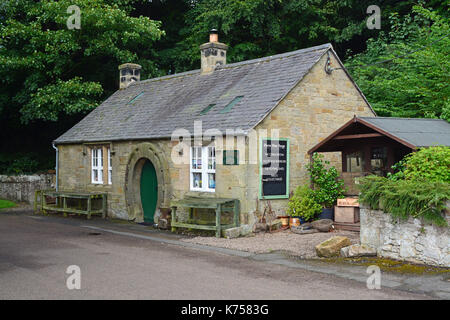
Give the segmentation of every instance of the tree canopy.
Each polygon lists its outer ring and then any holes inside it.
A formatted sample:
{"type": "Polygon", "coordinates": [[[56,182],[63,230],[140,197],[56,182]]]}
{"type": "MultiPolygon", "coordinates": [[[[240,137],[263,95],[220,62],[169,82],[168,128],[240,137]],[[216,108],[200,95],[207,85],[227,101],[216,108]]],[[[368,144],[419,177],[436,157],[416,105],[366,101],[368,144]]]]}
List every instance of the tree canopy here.
{"type": "Polygon", "coordinates": [[[346,65],[356,82],[360,87],[379,116],[443,118],[450,122],[450,62],[448,58],[450,54],[450,32],[448,20],[433,12],[420,6],[415,6],[412,13],[401,17],[397,14],[390,14],[390,31],[380,33],[379,37],[369,40],[367,50],[348,59],[346,65]]]}
{"type": "Polygon", "coordinates": [[[121,63],[132,61],[142,64],[148,75],[157,74],[157,67],[151,58],[154,54],[151,45],[164,34],[160,29],[160,23],[143,16],[136,18],[129,16],[131,1],[82,0],[76,1],[69,0],[53,1],[47,0],[41,1],[19,0],[4,3],[1,12],[4,22],[0,27],[0,76],[2,80],[2,86],[0,90],[0,112],[8,108],[19,109],[22,123],[38,119],[56,121],[61,113],[72,114],[89,111],[96,107],[105,93],[109,94],[115,89],[117,80],[117,66],[121,63]],[[80,29],[69,29],[66,24],[69,16],[66,9],[75,3],[81,10],[80,29]]]}
{"type": "Polygon", "coordinates": [[[220,33],[220,41],[229,45],[228,60],[234,62],[276,54],[331,42],[354,78],[379,115],[392,116],[450,118],[448,77],[449,63],[445,58],[449,55],[448,20],[448,3],[437,0],[380,0],[376,3],[381,9],[381,30],[369,30],[366,25],[368,6],[374,4],[371,0],[75,0],[13,0],[0,3],[0,159],[0,173],[6,167],[9,171],[20,172],[24,168],[48,167],[35,161],[40,155],[53,159],[51,141],[67,130],[118,88],[119,77],[117,67],[122,63],[133,62],[143,66],[142,79],[200,68],[199,45],[207,41],[209,30],[216,27],[220,33]],[[69,29],[66,22],[72,14],[68,9],[73,4],[80,8],[80,29],[69,29]],[[395,59],[388,63],[377,63],[381,60],[390,59],[407,54],[407,58],[395,59]]]}

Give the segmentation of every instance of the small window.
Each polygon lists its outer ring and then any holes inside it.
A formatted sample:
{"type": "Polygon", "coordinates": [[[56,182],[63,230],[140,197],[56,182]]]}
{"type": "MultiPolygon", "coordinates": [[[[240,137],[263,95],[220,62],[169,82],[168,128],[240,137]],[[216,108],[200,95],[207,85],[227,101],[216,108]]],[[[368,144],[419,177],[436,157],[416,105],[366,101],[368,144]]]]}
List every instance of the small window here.
{"type": "Polygon", "coordinates": [[[132,104],[134,102],[144,94],[144,92],[142,92],[140,93],[131,100],[127,103],[129,104],[132,104]]]}
{"type": "Polygon", "coordinates": [[[91,168],[92,166],[92,171],[91,176],[92,174],[91,180],[93,184],[103,184],[103,155],[102,148],[93,148],[91,154],[92,159],[92,163],[91,168]]]}
{"type": "Polygon", "coordinates": [[[209,105],[200,112],[200,115],[203,115],[209,112],[216,104],[211,104],[209,105]]]}
{"type": "Polygon", "coordinates": [[[191,183],[191,190],[195,191],[199,191],[214,192],[216,185],[216,154],[215,147],[208,146],[210,147],[191,147],[191,163],[190,167],[191,183]]]}
{"type": "Polygon", "coordinates": [[[239,163],[239,151],[237,150],[224,150],[223,153],[223,165],[238,165],[239,163]]]}
{"type": "Polygon", "coordinates": [[[219,113],[227,113],[231,111],[233,107],[237,104],[242,100],[243,96],[239,96],[235,98],[219,113]]]}
{"type": "Polygon", "coordinates": [[[364,170],[365,165],[364,160],[364,154],[360,151],[356,152],[354,152],[346,155],[346,160],[347,172],[363,172],[364,170]]]}

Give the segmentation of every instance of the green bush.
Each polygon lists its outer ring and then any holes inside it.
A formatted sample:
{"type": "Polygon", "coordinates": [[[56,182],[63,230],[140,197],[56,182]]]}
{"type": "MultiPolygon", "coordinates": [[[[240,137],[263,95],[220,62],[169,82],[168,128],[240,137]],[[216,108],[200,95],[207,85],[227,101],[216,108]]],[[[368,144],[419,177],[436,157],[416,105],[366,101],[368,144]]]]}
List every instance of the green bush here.
{"type": "Polygon", "coordinates": [[[27,174],[31,174],[36,173],[40,171],[46,171],[50,169],[54,168],[54,156],[50,159],[35,153],[0,153],[0,174],[12,175],[27,174]]]}
{"type": "Polygon", "coordinates": [[[437,147],[422,148],[418,151],[410,154],[404,158],[405,166],[404,174],[406,179],[413,180],[419,180],[438,181],[450,183],[450,147],[440,146],[435,146],[437,147]]]}
{"type": "Polygon", "coordinates": [[[450,184],[445,182],[439,181],[401,180],[395,181],[387,178],[376,176],[369,176],[360,179],[359,187],[361,192],[359,201],[373,209],[379,209],[389,213],[394,217],[405,220],[411,216],[415,218],[422,218],[426,221],[434,224],[438,226],[448,226],[443,214],[446,207],[446,202],[450,197],[450,184]]]}
{"type": "Polygon", "coordinates": [[[324,208],[331,208],[335,203],[338,198],[343,198],[345,190],[343,181],[339,178],[339,174],[336,168],[332,166],[327,169],[324,165],[329,165],[329,161],[323,161],[323,155],[314,152],[311,164],[308,164],[307,169],[310,174],[311,181],[314,185],[315,198],[324,208]]]}
{"type": "Polygon", "coordinates": [[[322,211],[322,206],[317,201],[315,197],[315,192],[309,186],[305,185],[297,187],[293,195],[290,199],[288,205],[288,209],[287,213],[291,216],[297,216],[302,217],[305,221],[309,221],[322,211]]]}

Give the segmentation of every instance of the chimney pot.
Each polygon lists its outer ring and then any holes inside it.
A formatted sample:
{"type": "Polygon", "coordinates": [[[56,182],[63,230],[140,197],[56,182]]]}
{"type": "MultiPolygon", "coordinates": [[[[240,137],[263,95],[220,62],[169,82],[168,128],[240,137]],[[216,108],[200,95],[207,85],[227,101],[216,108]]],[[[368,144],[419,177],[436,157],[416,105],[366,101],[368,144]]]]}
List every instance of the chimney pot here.
{"type": "Polygon", "coordinates": [[[216,29],[212,29],[210,32],[210,41],[211,43],[216,42],[218,42],[218,30],[216,29]]]}

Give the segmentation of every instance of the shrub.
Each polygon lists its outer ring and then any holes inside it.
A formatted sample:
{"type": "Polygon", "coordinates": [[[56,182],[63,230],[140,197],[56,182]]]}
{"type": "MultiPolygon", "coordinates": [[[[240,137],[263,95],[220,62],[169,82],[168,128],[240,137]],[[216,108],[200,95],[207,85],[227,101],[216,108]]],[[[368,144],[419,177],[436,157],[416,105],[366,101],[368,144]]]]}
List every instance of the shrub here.
{"type": "Polygon", "coordinates": [[[40,171],[46,171],[54,167],[54,156],[49,157],[45,156],[30,152],[32,153],[0,153],[0,174],[14,175],[25,174],[31,174],[36,173],[40,171]]]}
{"type": "Polygon", "coordinates": [[[309,221],[322,211],[322,206],[316,200],[314,191],[309,186],[306,185],[297,187],[293,195],[290,199],[288,205],[288,211],[287,211],[290,216],[297,216],[302,217],[305,221],[309,221]]]}
{"type": "Polygon", "coordinates": [[[323,207],[328,208],[332,207],[338,198],[343,198],[345,189],[343,181],[339,177],[337,169],[333,166],[325,169],[325,165],[329,165],[329,161],[323,161],[323,155],[314,152],[311,164],[308,164],[307,169],[310,174],[311,180],[315,188],[314,190],[316,199],[323,207]]]}
{"type": "Polygon", "coordinates": [[[405,179],[414,180],[419,180],[438,181],[450,183],[450,147],[440,146],[423,148],[406,156],[404,160],[405,166],[404,173],[405,179]]]}
{"type": "Polygon", "coordinates": [[[415,218],[422,218],[426,221],[434,224],[438,226],[448,226],[443,214],[446,207],[446,202],[450,197],[450,184],[445,182],[437,181],[403,180],[394,181],[387,178],[376,176],[369,176],[361,179],[359,186],[361,193],[359,199],[360,203],[367,205],[372,209],[380,209],[391,214],[393,217],[405,220],[411,216],[415,218]]]}

